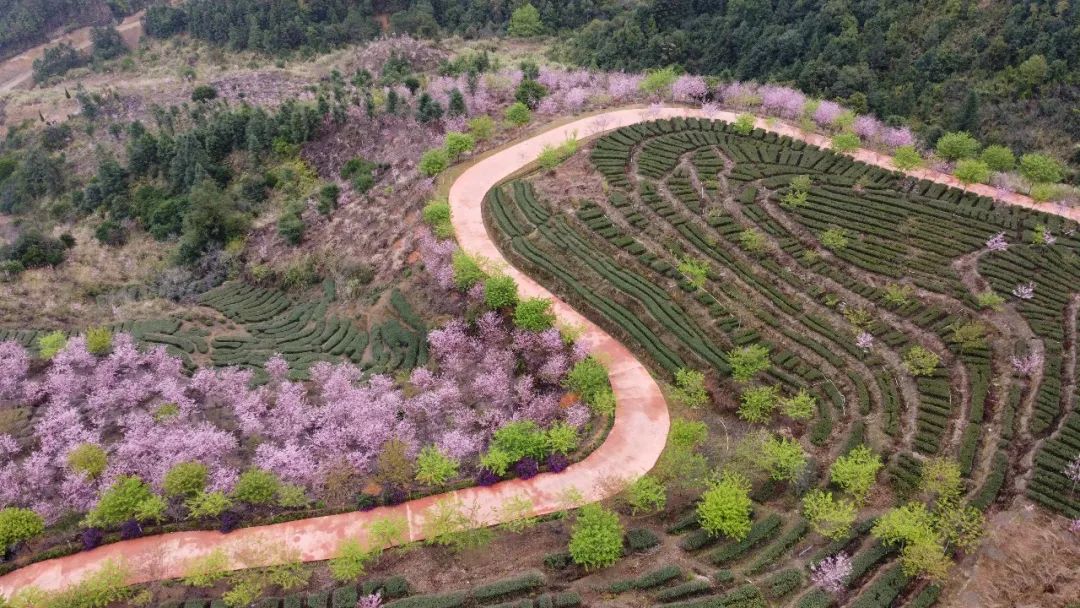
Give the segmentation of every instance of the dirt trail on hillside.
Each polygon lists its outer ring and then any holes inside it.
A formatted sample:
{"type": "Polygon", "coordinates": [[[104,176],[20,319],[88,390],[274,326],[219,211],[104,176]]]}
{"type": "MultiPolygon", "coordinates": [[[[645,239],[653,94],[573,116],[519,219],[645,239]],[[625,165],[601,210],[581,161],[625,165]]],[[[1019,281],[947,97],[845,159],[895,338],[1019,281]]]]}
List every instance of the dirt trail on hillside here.
{"type": "MultiPolygon", "coordinates": [[[[42,56],[46,48],[62,43],[69,43],[77,50],[82,51],[91,48],[91,27],[83,27],[48,41],[50,42],[35,47],[0,63],[0,95],[21,88],[29,88],[33,83],[33,61],[42,56]]],[[[142,17],[145,11],[140,11],[123,20],[116,28],[128,46],[132,48],[137,45],[143,34],[142,17]]]]}

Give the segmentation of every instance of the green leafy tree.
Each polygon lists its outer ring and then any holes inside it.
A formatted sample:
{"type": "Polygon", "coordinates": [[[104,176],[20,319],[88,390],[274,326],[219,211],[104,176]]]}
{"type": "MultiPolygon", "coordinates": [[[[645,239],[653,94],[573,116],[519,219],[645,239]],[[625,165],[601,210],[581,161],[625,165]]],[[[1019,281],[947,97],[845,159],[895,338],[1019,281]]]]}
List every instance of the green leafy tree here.
{"type": "Polygon", "coordinates": [[[221,491],[209,492],[201,491],[185,501],[185,506],[187,507],[190,517],[194,519],[217,517],[234,506],[232,500],[221,491]]]}
{"type": "Polygon", "coordinates": [[[929,500],[940,503],[945,502],[956,502],[963,493],[963,476],[959,464],[955,461],[946,457],[933,457],[926,460],[923,464],[920,475],[919,489],[929,500]]]}
{"type": "Polygon", "coordinates": [[[459,462],[445,455],[435,446],[425,446],[419,453],[416,460],[416,481],[433,486],[441,486],[458,475],[459,469],[459,462]]]}
{"type": "Polygon", "coordinates": [[[705,387],[705,377],[702,372],[690,369],[682,368],[676,371],[673,395],[676,401],[686,407],[699,408],[708,404],[710,400],[709,394],[705,387]]]}
{"type": "Polygon", "coordinates": [[[1000,310],[1001,309],[1006,299],[990,290],[985,292],[976,293],[976,300],[979,307],[983,309],[1000,310]]]}
{"type": "Polygon", "coordinates": [[[567,455],[577,449],[579,441],[578,431],[577,428],[563,421],[556,421],[549,427],[545,433],[546,439],[546,452],[550,454],[560,454],[567,455]]]}
{"type": "Polygon", "coordinates": [[[842,488],[853,496],[856,503],[861,504],[866,498],[876,479],[876,475],[883,465],[880,457],[864,445],[858,445],[847,454],[839,457],[830,467],[830,478],[832,482],[842,488]]]}
{"type": "Polygon", "coordinates": [[[677,418],[672,421],[669,433],[669,445],[676,448],[683,449],[695,449],[705,444],[708,438],[708,426],[703,422],[677,418]]]}
{"type": "Polygon", "coordinates": [[[50,360],[67,345],[67,336],[63,331],[56,330],[38,338],[37,343],[39,354],[42,359],[50,360]]]}
{"type": "Polygon", "coordinates": [[[111,349],[113,336],[112,331],[104,327],[93,327],[88,329],[85,336],[86,340],[87,348],[92,354],[99,355],[107,354],[111,349]]]}
{"type": "Polygon", "coordinates": [[[780,406],[785,415],[794,420],[802,421],[812,419],[816,406],[816,399],[804,388],[799,391],[796,395],[782,400],[780,406]]]}
{"type": "Polygon", "coordinates": [[[761,386],[744,389],[740,397],[740,405],[737,411],[741,418],[749,422],[764,424],[769,421],[778,404],[778,388],[774,386],[761,386]]]}
{"type": "Polygon", "coordinates": [[[215,549],[206,555],[192,560],[186,568],[182,581],[186,585],[197,587],[212,587],[219,581],[223,579],[228,575],[229,559],[223,549],[215,549]]]}
{"type": "Polygon", "coordinates": [[[527,456],[541,461],[548,453],[548,443],[546,434],[536,423],[530,420],[520,420],[508,423],[496,430],[492,437],[491,444],[492,448],[504,452],[513,463],[527,456]]]}
{"type": "Polygon", "coordinates": [[[473,118],[469,120],[468,125],[469,133],[472,134],[477,141],[482,141],[488,139],[493,135],[495,127],[495,122],[490,116],[482,115],[473,118]]]}
{"type": "Polygon", "coordinates": [[[589,569],[601,568],[613,565],[622,555],[624,529],[617,514],[595,503],[584,506],[580,509],[573,525],[569,546],[569,551],[575,563],[589,569]]]}
{"type": "Polygon", "coordinates": [[[267,505],[273,503],[281,485],[280,481],[274,473],[258,468],[252,468],[243,472],[239,477],[234,487],[233,497],[240,502],[255,505],[267,505]]]}
{"type": "Polygon", "coordinates": [[[434,148],[426,151],[421,156],[418,167],[421,173],[429,178],[435,176],[446,170],[449,166],[450,160],[450,156],[444,148],[434,148]]]}
{"type": "Polygon", "coordinates": [[[1034,54],[1018,65],[1016,71],[1017,79],[1025,93],[1029,92],[1036,88],[1044,82],[1049,71],[1049,65],[1047,60],[1043,54],[1034,54]]]}
{"type": "Polygon", "coordinates": [[[447,200],[435,200],[428,203],[422,210],[422,216],[425,223],[432,228],[433,233],[440,239],[450,238],[453,234],[453,228],[451,220],[451,209],[447,200]]]}
{"type": "Polygon", "coordinates": [[[766,250],[767,243],[766,238],[763,232],[755,228],[747,228],[739,233],[738,237],[741,247],[746,251],[753,253],[760,253],[766,250]]]}
{"type": "Polygon", "coordinates": [[[518,300],[518,286],[512,277],[502,274],[489,277],[484,281],[484,298],[486,306],[494,310],[516,307],[518,300]]]}
{"type": "Polygon", "coordinates": [[[835,500],[831,492],[818,489],[813,489],[803,497],[802,504],[803,514],[817,533],[827,538],[838,540],[847,536],[854,521],[857,513],[856,504],[847,500],[835,500]]]}
{"type": "Polygon", "coordinates": [[[991,172],[989,166],[983,161],[970,158],[958,160],[953,173],[962,183],[968,184],[977,183],[986,183],[989,181],[991,172]]]}
{"type": "Polygon", "coordinates": [[[915,376],[929,376],[933,374],[940,362],[940,356],[920,345],[915,345],[906,352],[904,356],[904,365],[908,372],[915,376]]]}
{"type": "Polygon", "coordinates": [[[793,481],[800,475],[807,465],[807,455],[798,441],[787,437],[771,436],[762,444],[761,463],[772,479],[779,481],[793,481]]]}
{"type": "Polygon", "coordinates": [[[526,298],[517,304],[514,314],[514,323],[517,327],[530,331],[543,331],[550,328],[554,325],[555,319],[551,300],[544,298],[526,298]]]}
{"type": "Polygon", "coordinates": [[[1031,153],[1022,155],[1020,162],[1020,172],[1027,179],[1034,183],[1041,184],[1050,184],[1060,182],[1064,176],[1064,169],[1058,161],[1048,156],[1041,154],[1031,153]]]}
{"type": "Polygon", "coordinates": [[[664,68],[648,71],[639,84],[640,89],[647,94],[654,95],[662,95],[670,91],[673,84],[678,79],[678,75],[673,67],[664,68]]]}
{"type": "Polygon", "coordinates": [[[516,102],[508,107],[507,107],[504,114],[507,121],[514,126],[520,126],[529,123],[532,119],[532,114],[529,108],[524,103],[516,102]]]}
{"type": "Polygon", "coordinates": [[[105,451],[101,446],[91,443],[82,443],[67,453],[67,463],[69,468],[89,479],[97,479],[105,470],[108,463],[108,457],[105,451]]]}
{"type": "Polygon", "coordinates": [[[44,521],[41,516],[29,509],[13,507],[0,508],[0,552],[13,545],[30,539],[44,532],[45,528],[44,521]]]}
{"type": "Polygon", "coordinates": [[[822,244],[827,250],[838,251],[845,249],[849,242],[846,230],[836,227],[821,231],[819,237],[822,244]]]}
{"type": "Polygon", "coordinates": [[[860,141],[858,135],[853,132],[848,131],[844,131],[833,136],[831,140],[831,148],[838,153],[847,153],[858,149],[860,145],[860,141]]]}
{"type": "Polygon", "coordinates": [[[339,545],[335,556],[329,560],[328,565],[331,575],[336,582],[343,583],[354,582],[364,574],[369,563],[375,558],[375,554],[366,550],[357,539],[345,539],[339,545]]]}
{"type": "Polygon", "coordinates": [[[455,285],[461,290],[466,291],[486,279],[486,274],[481,267],[479,261],[462,250],[458,249],[453,252],[451,261],[455,285]]]}
{"type": "Polygon", "coordinates": [[[980,155],[980,158],[991,170],[1001,172],[1014,170],[1016,162],[1014,154],[1009,148],[999,145],[991,145],[984,149],[980,155]]]}
{"type": "Polygon", "coordinates": [[[631,509],[631,513],[635,515],[640,512],[645,513],[655,513],[664,509],[667,501],[667,492],[663,483],[653,475],[644,475],[636,480],[625,490],[625,500],[631,509]]]}
{"type": "Polygon", "coordinates": [[[535,80],[529,79],[523,79],[518,85],[515,91],[515,100],[525,105],[531,110],[535,110],[539,103],[548,93],[547,87],[535,80]]]}
{"type": "Polygon", "coordinates": [[[769,350],[766,346],[758,344],[737,348],[727,353],[732,370],[732,377],[737,382],[744,383],[749,381],[758,373],[766,370],[770,367],[769,350]]]}
{"type": "Polygon", "coordinates": [[[538,36],[544,33],[544,25],[541,19],[538,9],[530,3],[526,3],[513,11],[508,26],[508,34],[513,37],[525,38],[538,36]]]}
{"type": "Polygon", "coordinates": [[[688,282],[696,288],[700,288],[704,287],[708,278],[709,266],[707,261],[690,258],[685,258],[678,264],[678,270],[688,282]]]}
{"type": "Polygon", "coordinates": [[[899,169],[903,171],[908,171],[920,167],[923,162],[923,158],[914,146],[909,145],[903,146],[896,149],[893,156],[893,164],[899,169]]]}
{"type": "Polygon", "coordinates": [[[746,113],[738,115],[733,125],[735,131],[740,135],[747,136],[754,130],[756,119],[752,114],[746,113]]]}
{"type": "Polygon", "coordinates": [[[607,368],[595,357],[589,356],[576,363],[563,381],[563,386],[576,394],[587,404],[592,407],[601,394],[610,392],[611,388],[607,368]]]}
{"type": "Polygon", "coordinates": [[[476,143],[474,138],[471,134],[456,132],[451,132],[446,134],[444,146],[448,156],[452,159],[456,159],[465,153],[473,150],[476,143]]]}
{"type": "Polygon", "coordinates": [[[749,496],[750,484],[749,480],[740,474],[731,471],[725,473],[704,492],[697,507],[698,518],[702,528],[711,535],[723,534],[736,540],[742,540],[749,532],[751,527],[750,516],[752,503],[749,496]]]}
{"type": "Polygon", "coordinates": [[[153,501],[155,497],[150,486],[137,477],[133,476],[121,476],[107,489],[100,496],[98,502],[85,518],[85,524],[89,526],[100,527],[116,526],[125,521],[136,518],[142,507],[145,512],[153,512],[155,508],[144,507],[144,502],[153,501]]]}
{"type": "Polygon", "coordinates": [[[962,159],[975,157],[979,150],[979,142],[967,132],[959,131],[945,133],[938,140],[935,147],[937,154],[946,160],[955,161],[962,159]]]}

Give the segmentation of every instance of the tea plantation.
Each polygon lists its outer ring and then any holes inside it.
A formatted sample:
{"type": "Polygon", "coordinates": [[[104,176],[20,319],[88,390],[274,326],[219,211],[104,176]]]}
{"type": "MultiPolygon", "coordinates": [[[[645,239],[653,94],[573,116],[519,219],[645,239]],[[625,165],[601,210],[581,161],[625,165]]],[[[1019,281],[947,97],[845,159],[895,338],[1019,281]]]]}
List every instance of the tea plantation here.
{"type": "MultiPolygon", "coordinates": [[[[1080,449],[1080,407],[1076,398],[1076,319],[1080,305],[1080,240],[1070,222],[855,161],[849,157],[760,130],[741,132],[733,124],[692,118],[642,122],[602,136],[591,148],[591,164],[602,175],[604,196],[588,200],[547,200],[530,176],[494,188],[485,200],[485,218],[506,256],[629,345],[670,383],[679,369],[701,370],[716,384],[713,394],[733,428],[752,429],[728,410],[752,387],[764,387],[780,398],[805,391],[815,399],[812,418],[792,428],[812,446],[812,458],[826,465],[864,442],[886,458],[885,478],[898,503],[911,496],[927,458],[945,456],[960,463],[967,503],[985,511],[1022,494],[1070,519],[1080,517],[1080,498],[1063,471],[1080,449]],[[768,367],[749,382],[734,380],[732,354],[751,345],[768,351],[768,367]]],[[[865,519],[824,550],[812,551],[811,535],[789,490],[772,486],[755,489],[753,527],[743,541],[724,540],[701,531],[693,512],[668,532],[681,535],[680,545],[712,578],[691,578],[674,566],[616,585],[611,592],[642,592],[666,606],[690,607],[758,605],[764,600],[806,607],[831,605],[835,599],[809,583],[805,566],[843,550],[852,556],[852,573],[846,578],[852,606],[932,605],[941,589],[919,583],[901,570],[896,546],[885,546],[869,534],[874,518],[865,519]]],[[[811,483],[823,488],[829,480],[818,475],[811,483]]]]}

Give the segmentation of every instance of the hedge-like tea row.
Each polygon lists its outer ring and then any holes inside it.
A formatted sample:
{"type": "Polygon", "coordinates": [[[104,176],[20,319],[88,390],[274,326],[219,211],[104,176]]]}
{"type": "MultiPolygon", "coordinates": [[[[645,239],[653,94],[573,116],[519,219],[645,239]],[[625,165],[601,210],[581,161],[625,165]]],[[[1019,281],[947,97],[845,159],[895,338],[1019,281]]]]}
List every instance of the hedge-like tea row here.
{"type": "Polygon", "coordinates": [[[306,380],[310,366],[319,361],[337,362],[346,359],[360,365],[369,373],[389,373],[402,369],[407,370],[425,364],[427,359],[426,327],[398,289],[393,291],[390,298],[391,308],[397,315],[366,331],[347,319],[327,315],[327,309],[334,299],[336,291],[331,280],[324,283],[324,296],[321,300],[301,303],[293,302],[281,293],[237,282],[227,283],[200,296],[201,303],[244,325],[248,335],[225,335],[216,337],[212,342],[211,363],[216,366],[238,366],[251,368],[262,374],[261,369],[272,354],[279,352],[290,365],[290,378],[306,380]],[[266,317],[267,310],[275,311],[273,315],[266,317]]]}
{"type": "Polygon", "coordinates": [[[764,519],[753,523],[748,534],[743,540],[722,546],[709,556],[710,561],[715,565],[720,566],[740,558],[753,548],[773,538],[779,530],[783,522],[782,518],[776,514],[771,514],[764,519]]]}

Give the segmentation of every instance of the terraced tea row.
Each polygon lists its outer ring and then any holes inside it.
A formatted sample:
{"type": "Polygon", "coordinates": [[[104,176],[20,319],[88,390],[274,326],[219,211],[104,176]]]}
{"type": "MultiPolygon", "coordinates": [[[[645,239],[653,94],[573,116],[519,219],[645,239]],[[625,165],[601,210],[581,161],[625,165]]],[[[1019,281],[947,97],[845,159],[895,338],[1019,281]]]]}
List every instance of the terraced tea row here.
{"type": "MultiPolygon", "coordinates": [[[[725,122],[678,118],[626,126],[595,141],[590,160],[605,180],[605,197],[591,200],[548,200],[527,180],[494,188],[485,202],[486,217],[504,252],[641,352],[669,379],[682,368],[703,370],[719,384],[719,393],[742,393],[741,415],[753,386],[774,387],[774,396],[791,396],[804,389],[816,398],[816,412],[805,428],[825,463],[863,442],[891,455],[887,469],[893,491],[902,497],[913,493],[927,456],[955,458],[965,478],[969,503],[983,509],[1020,491],[1071,518],[1080,515],[1080,504],[1063,471],[1080,451],[1080,416],[1075,397],[1075,342],[1080,240],[1063,220],[854,161],[848,157],[759,130],[743,134],[725,122]],[[748,383],[732,380],[732,354],[748,344],[767,348],[771,365],[748,383]]],[[[850,579],[863,585],[852,606],[886,606],[903,596],[913,605],[929,605],[932,598],[894,565],[895,555],[870,542],[851,544],[860,573],[850,579]]],[[[801,542],[796,521],[781,542],[744,564],[757,590],[805,585],[794,575],[784,584],[757,576],[795,559],[787,549],[801,542]]],[[[735,605],[738,601],[719,580],[681,583],[653,599],[708,594],[684,605],[735,605]]],[[[783,526],[761,517],[753,529],[769,541],[783,526]]],[[[829,605],[817,590],[800,598],[799,606],[829,605]]],[[[775,496],[766,496],[760,507],[766,512],[775,496]]],[[[734,552],[751,554],[752,544],[734,552]]]]}

